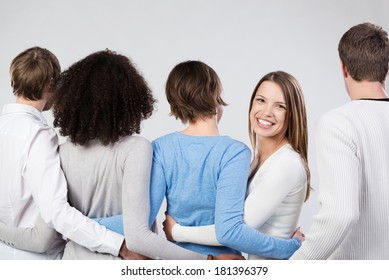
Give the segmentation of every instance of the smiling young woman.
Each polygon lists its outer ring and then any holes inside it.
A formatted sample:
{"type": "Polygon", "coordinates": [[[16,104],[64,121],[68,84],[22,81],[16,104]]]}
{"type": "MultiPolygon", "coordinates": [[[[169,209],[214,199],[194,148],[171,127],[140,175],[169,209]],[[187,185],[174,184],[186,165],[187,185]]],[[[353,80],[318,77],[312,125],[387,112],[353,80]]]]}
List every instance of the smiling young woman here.
{"type": "Polygon", "coordinates": [[[288,143],[285,133],[287,128],[286,123],[286,118],[287,108],[283,92],[281,88],[277,83],[270,81],[264,81],[258,88],[255,94],[254,99],[251,105],[251,109],[249,115],[251,128],[257,136],[262,146],[259,166],[274,152],[283,145],[288,143]]]}

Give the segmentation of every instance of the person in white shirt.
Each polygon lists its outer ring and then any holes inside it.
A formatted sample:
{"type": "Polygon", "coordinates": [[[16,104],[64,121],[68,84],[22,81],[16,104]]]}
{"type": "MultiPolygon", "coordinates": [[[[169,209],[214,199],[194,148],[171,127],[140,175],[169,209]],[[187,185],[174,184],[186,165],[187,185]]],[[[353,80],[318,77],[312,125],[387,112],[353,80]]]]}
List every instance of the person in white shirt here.
{"type": "Polygon", "coordinates": [[[323,115],[318,122],[316,129],[316,139],[318,170],[320,182],[319,196],[321,208],[307,234],[306,240],[298,251],[293,255],[291,259],[352,259],[356,260],[369,259],[389,259],[389,147],[389,100],[385,90],[385,81],[388,73],[389,57],[389,41],[387,33],[379,26],[369,23],[363,23],[351,27],[341,38],[338,47],[345,87],[352,101],[323,115]]]}
{"type": "MultiPolygon", "coordinates": [[[[130,258],[133,254],[126,248],[123,236],[108,230],[70,206],[67,201],[67,184],[60,166],[60,159],[57,151],[58,145],[58,138],[53,128],[48,125],[41,111],[50,109],[52,104],[52,90],[56,79],[60,73],[60,65],[55,55],[46,49],[38,47],[33,47],[22,52],[13,59],[10,69],[11,81],[16,103],[4,105],[0,119],[0,223],[10,226],[27,228],[34,225],[39,215],[43,218],[44,222],[54,228],[66,238],[70,239],[94,251],[130,258]]],[[[63,246],[63,241],[58,234],[49,245],[47,251],[43,253],[29,252],[14,248],[12,242],[0,243],[0,259],[57,259],[61,257],[63,246]]]]}
{"type": "MultiPolygon", "coordinates": [[[[254,152],[244,208],[244,220],[245,224],[265,234],[282,239],[290,239],[295,233],[303,239],[303,234],[295,231],[303,203],[308,199],[310,192],[310,174],[307,157],[308,142],[307,123],[305,104],[302,90],[297,80],[291,75],[282,71],[275,71],[267,74],[260,80],[254,90],[250,100],[249,121],[249,134],[254,152]]],[[[168,239],[183,242],[190,242],[216,246],[220,246],[220,242],[216,238],[214,225],[199,227],[187,227],[177,224],[168,214],[163,226],[168,239]]],[[[263,256],[248,254],[248,259],[263,259],[263,256]]]]}

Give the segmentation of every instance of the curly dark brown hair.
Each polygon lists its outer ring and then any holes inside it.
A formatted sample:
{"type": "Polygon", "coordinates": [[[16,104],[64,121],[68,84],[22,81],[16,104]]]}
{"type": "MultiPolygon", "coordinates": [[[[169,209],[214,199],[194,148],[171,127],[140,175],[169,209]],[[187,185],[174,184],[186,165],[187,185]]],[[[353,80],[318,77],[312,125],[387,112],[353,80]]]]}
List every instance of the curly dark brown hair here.
{"type": "Polygon", "coordinates": [[[141,121],[151,116],[156,101],[152,95],[151,91],[143,77],[136,69],[129,58],[108,50],[94,53],[75,63],[67,70],[61,73],[56,86],[53,111],[54,117],[54,126],[60,128],[61,135],[66,136],[74,143],[82,145],[93,139],[97,139],[104,145],[116,142],[122,137],[136,133],[140,133],[140,127],[141,121]]]}

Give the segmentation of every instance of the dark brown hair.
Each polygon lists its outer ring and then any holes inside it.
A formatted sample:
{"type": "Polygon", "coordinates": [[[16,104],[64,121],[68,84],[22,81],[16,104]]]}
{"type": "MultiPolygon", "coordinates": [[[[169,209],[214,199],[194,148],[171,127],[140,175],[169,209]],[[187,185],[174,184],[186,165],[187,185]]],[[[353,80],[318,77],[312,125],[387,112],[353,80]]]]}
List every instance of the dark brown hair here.
{"type": "Polygon", "coordinates": [[[276,83],[282,90],[286,104],[286,109],[285,136],[292,147],[297,153],[299,153],[304,163],[307,177],[307,188],[305,202],[309,197],[311,188],[310,185],[310,171],[308,163],[308,139],[307,116],[303,92],[301,87],[297,80],[291,74],[281,71],[274,72],[271,72],[262,77],[255,87],[250,100],[249,113],[249,135],[254,153],[257,153],[258,145],[257,137],[250,124],[250,112],[258,89],[263,82],[268,81],[276,83]]]}
{"type": "Polygon", "coordinates": [[[181,120],[184,123],[193,123],[202,118],[212,116],[216,114],[217,107],[221,105],[225,106],[226,104],[221,97],[222,89],[221,83],[219,78],[215,71],[208,65],[200,61],[186,61],[175,66],[169,74],[166,84],[166,96],[170,106],[171,112],[170,114],[181,120]]]}
{"type": "Polygon", "coordinates": [[[147,84],[128,58],[112,51],[107,50],[94,53],[77,62],[61,74],[55,92],[53,113],[55,126],[60,128],[60,133],[64,136],[68,136],[72,142],[82,145],[93,139],[97,139],[104,145],[118,141],[120,137],[140,133],[140,127],[141,121],[150,117],[153,111],[153,105],[155,101],[147,84]]]}
{"type": "Polygon", "coordinates": [[[340,58],[346,67],[351,77],[357,81],[367,80],[368,81],[377,81],[384,82],[388,73],[389,61],[389,44],[387,32],[378,26],[370,23],[363,23],[352,27],[341,38],[338,46],[338,50],[340,58]]]}
{"type": "Polygon", "coordinates": [[[59,62],[55,55],[46,49],[39,47],[32,47],[22,52],[13,59],[10,67],[11,85],[12,86],[14,95],[18,96],[22,96],[30,100],[38,100],[42,99],[42,95],[46,85],[53,86],[52,82],[57,79],[61,71],[59,62]]]}

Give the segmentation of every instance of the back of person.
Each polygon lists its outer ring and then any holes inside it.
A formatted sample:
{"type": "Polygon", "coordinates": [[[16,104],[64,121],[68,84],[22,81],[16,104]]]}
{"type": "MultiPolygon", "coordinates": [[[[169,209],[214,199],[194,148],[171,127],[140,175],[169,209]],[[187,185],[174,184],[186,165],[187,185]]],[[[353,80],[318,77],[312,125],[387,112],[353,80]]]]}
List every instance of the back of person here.
{"type": "MultiPolygon", "coordinates": [[[[9,104],[4,106],[3,113],[0,117],[0,147],[2,152],[0,158],[0,222],[7,225],[17,227],[32,227],[37,219],[39,212],[37,205],[33,198],[33,194],[28,182],[24,180],[23,175],[25,172],[25,163],[28,159],[33,138],[38,134],[47,134],[56,142],[56,135],[53,129],[46,125],[41,113],[33,107],[22,104],[9,104]]],[[[60,258],[64,243],[59,234],[50,247],[47,252],[43,253],[30,252],[16,249],[0,242],[0,257],[6,259],[55,259],[60,258]]]]}
{"type": "MultiPolygon", "coordinates": [[[[217,188],[229,183],[222,181],[225,179],[220,176],[223,171],[223,168],[235,160],[236,156],[243,152],[247,152],[248,148],[241,142],[234,140],[227,136],[190,136],[179,132],[175,132],[164,136],[158,139],[153,142],[154,156],[153,170],[156,166],[162,166],[163,174],[157,174],[153,173],[151,185],[151,193],[156,185],[166,184],[167,211],[173,216],[179,224],[189,226],[197,226],[215,224],[215,209],[218,203],[217,188]]],[[[183,247],[197,252],[217,255],[221,253],[240,253],[235,250],[225,247],[215,247],[202,245],[191,243],[176,243],[183,247]]],[[[151,200],[151,217],[156,216],[160,203],[151,200]]],[[[246,173],[237,171],[237,174],[241,174],[246,177],[246,173]]],[[[242,184],[242,188],[247,187],[242,184]]],[[[236,201],[231,201],[232,205],[236,201]]],[[[162,193],[159,198],[163,197],[162,193]]]]}
{"type": "MultiPolygon", "coordinates": [[[[123,183],[128,184],[132,182],[126,178],[124,173],[126,161],[141,161],[141,158],[136,159],[131,156],[132,151],[142,146],[138,144],[147,140],[139,136],[128,136],[120,139],[117,143],[106,146],[102,145],[98,140],[92,140],[86,145],[76,145],[68,141],[60,146],[59,152],[61,159],[61,166],[64,172],[68,182],[68,192],[69,203],[74,207],[78,209],[85,215],[91,218],[107,217],[122,214],[122,189],[123,183]]],[[[111,255],[93,252],[70,241],[66,246],[63,259],[119,259],[111,255]]]]}
{"type": "MultiPolygon", "coordinates": [[[[140,126],[142,121],[151,115],[155,101],[147,84],[129,58],[109,50],[104,50],[93,53],[78,61],[61,74],[56,91],[53,112],[55,126],[59,127],[62,135],[68,138],[67,142],[59,147],[61,165],[68,183],[68,200],[71,205],[90,218],[100,218],[122,214],[122,191],[124,185],[128,188],[136,184],[144,184],[137,178],[133,178],[151,163],[150,149],[151,145],[149,141],[141,137],[131,136],[140,133],[140,126]],[[134,170],[133,163],[137,163],[140,170],[134,170]],[[133,156],[136,150],[138,156],[133,156]]],[[[73,242],[68,242],[64,252],[64,259],[118,259],[114,256],[94,253],[77,245],[73,242]]]]}
{"type": "MultiPolygon", "coordinates": [[[[355,100],[323,116],[324,120],[331,118],[333,123],[338,123],[338,129],[342,138],[350,144],[351,155],[358,164],[360,177],[355,179],[355,185],[349,186],[355,189],[350,195],[350,203],[357,203],[355,212],[348,214],[356,216],[355,223],[348,232],[348,237],[341,243],[336,251],[331,255],[330,259],[375,259],[379,256],[383,259],[389,259],[389,241],[387,237],[389,230],[389,152],[387,148],[389,141],[389,99],[378,99],[376,100],[355,100]]],[[[343,173],[347,170],[338,170],[343,173]]]]}

